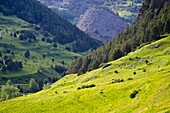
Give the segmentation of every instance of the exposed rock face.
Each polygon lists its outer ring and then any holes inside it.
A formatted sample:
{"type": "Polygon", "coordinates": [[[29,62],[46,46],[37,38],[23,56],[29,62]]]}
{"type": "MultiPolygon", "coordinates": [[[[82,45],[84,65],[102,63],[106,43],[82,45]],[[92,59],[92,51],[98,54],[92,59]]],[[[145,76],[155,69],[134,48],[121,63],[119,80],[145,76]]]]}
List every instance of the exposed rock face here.
{"type": "Polygon", "coordinates": [[[130,24],[136,19],[138,12],[140,8],[140,4],[141,4],[143,0],[138,0],[134,1],[130,0],[38,0],[41,2],[45,4],[51,8],[61,16],[68,20],[70,22],[74,24],[81,30],[85,32],[93,38],[97,39],[103,42],[104,43],[111,40],[112,38],[118,34],[118,32],[123,31],[126,26],[127,23],[130,24]]]}
{"type": "Polygon", "coordinates": [[[120,31],[124,31],[126,24],[126,22],[122,20],[119,16],[112,13],[102,8],[98,7],[94,7],[87,9],[83,15],[81,15],[80,19],[77,24],[76,26],[81,30],[85,32],[91,36],[91,37],[99,40],[105,43],[108,41],[112,40],[113,37],[117,35],[120,31]]]}
{"type": "MultiPolygon", "coordinates": [[[[132,23],[132,21],[134,21],[137,16],[138,12],[143,1],[143,0],[109,0],[37,0],[44,4],[53,9],[56,9],[57,11],[57,12],[65,10],[64,11],[71,13],[71,15],[77,16],[74,18],[79,18],[80,15],[84,13],[87,9],[91,7],[96,6],[102,7],[112,12],[117,13],[118,13],[120,17],[126,20],[127,22],[132,23]],[[124,13],[126,14],[121,14],[124,13]]],[[[68,19],[68,14],[67,16],[63,15],[65,16],[61,15],[65,18],[68,19]]]]}

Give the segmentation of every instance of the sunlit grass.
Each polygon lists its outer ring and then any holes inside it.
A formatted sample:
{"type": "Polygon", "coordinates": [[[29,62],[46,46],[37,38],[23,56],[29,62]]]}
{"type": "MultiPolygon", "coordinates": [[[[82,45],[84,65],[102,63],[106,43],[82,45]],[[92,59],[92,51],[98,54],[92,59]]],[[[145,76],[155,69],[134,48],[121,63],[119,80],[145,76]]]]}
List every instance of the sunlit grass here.
{"type": "Polygon", "coordinates": [[[83,75],[78,76],[75,74],[67,75],[52,85],[50,89],[44,90],[35,94],[31,94],[14,99],[2,102],[0,102],[0,112],[15,113],[28,113],[32,112],[39,113],[43,112],[54,113],[105,113],[109,112],[114,113],[155,113],[162,112],[160,113],[170,112],[170,48],[170,35],[168,37],[152,43],[143,47],[142,48],[130,53],[126,56],[122,58],[112,62],[108,62],[112,64],[112,65],[104,69],[101,68],[87,73],[83,75]],[[78,87],[85,85],[89,85],[95,83],[96,87],[77,90],[78,87]],[[112,83],[113,79],[123,79],[125,82],[116,83],[112,83]],[[135,98],[130,98],[130,95],[135,91],[139,91],[135,98]],[[146,65],[146,60],[150,61],[146,65]],[[116,69],[119,73],[114,73],[116,69]],[[129,80],[130,77],[133,80],[129,80]],[[133,73],[136,72],[136,74],[133,73]]]}

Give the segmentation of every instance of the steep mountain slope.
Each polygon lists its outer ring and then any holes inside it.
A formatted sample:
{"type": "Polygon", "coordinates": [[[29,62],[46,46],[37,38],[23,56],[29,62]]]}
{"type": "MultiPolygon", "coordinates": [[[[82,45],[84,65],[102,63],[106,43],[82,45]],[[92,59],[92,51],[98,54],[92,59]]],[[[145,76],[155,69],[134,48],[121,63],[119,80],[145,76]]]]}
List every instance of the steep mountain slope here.
{"type": "Polygon", "coordinates": [[[119,32],[123,32],[127,23],[118,17],[118,15],[116,15],[102,8],[98,7],[92,7],[88,9],[87,9],[83,15],[81,15],[80,19],[77,24],[76,26],[81,30],[87,33],[89,36],[101,41],[104,43],[108,42],[108,41],[112,40],[112,38],[116,36],[119,32]]]}
{"type": "Polygon", "coordinates": [[[140,7],[143,0],[137,0],[139,1],[133,0],[121,0],[123,1],[117,0],[112,1],[110,0],[60,0],[58,1],[54,0],[38,0],[41,2],[46,5],[58,14],[77,26],[79,29],[85,32],[91,36],[91,37],[99,40],[103,42],[104,43],[108,41],[112,40],[113,37],[117,35],[118,32],[122,32],[126,26],[126,24],[130,24],[135,20],[140,7]]]}
{"type": "Polygon", "coordinates": [[[169,0],[145,0],[137,18],[130,28],[128,26],[126,29],[124,33],[121,33],[110,42],[99,48],[88,55],[73,62],[68,71],[68,73],[76,73],[81,74],[91,70],[96,69],[102,65],[102,63],[105,63],[109,61],[115,60],[132,51],[133,51],[142,44],[151,42],[159,39],[162,38],[160,35],[166,33],[170,33],[170,27],[169,29],[170,23],[170,4],[169,0]]]}
{"type": "Polygon", "coordinates": [[[40,31],[42,30],[37,30],[37,28],[39,29],[41,28],[37,26],[29,23],[15,16],[4,16],[4,15],[0,13],[0,30],[1,34],[0,39],[0,85],[4,85],[9,78],[13,83],[18,84],[28,84],[31,78],[34,78],[40,86],[42,89],[42,85],[47,82],[54,82],[57,80],[61,77],[62,69],[56,67],[61,66],[66,68],[70,64],[72,60],[77,58],[78,57],[82,56],[82,55],[71,52],[65,49],[67,47],[64,45],[62,45],[58,43],[51,43],[50,40],[55,36],[51,35],[47,37],[40,31]],[[18,64],[19,61],[20,65],[16,65],[18,64]]]}
{"type": "Polygon", "coordinates": [[[38,93],[29,95],[6,101],[0,102],[0,112],[11,113],[27,113],[34,112],[38,113],[42,112],[49,113],[71,113],[97,113],[95,112],[105,113],[109,112],[118,113],[155,113],[161,112],[162,113],[170,113],[170,86],[169,82],[170,78],[170,35],[164,35],[165,38],[145,46],[137,50],[118,60],[107,63],[112,65],[108,66],[110,67],[101,68],[90,72],[80,76],[74,75],[68,75],[52,85],[50,89],[44,90],[38,93]]]}
{"type": "Polygon", "coordinates": [[[55,38],[53,38],[53,42],[57,42],[62,44],[71,43],[71,48],[72,46],[73,51],[83,52],[88,50],[97,48],[100,44],[98,41],[93,39],[89,37],[84,33],[71,24],[66,21],[46,7],[39,3],[38,1],[34,0],[16,0],[18,1],[12,0],[1,0],[0,3],[0,11],[4,13],[3,14],[7,16],[10,15],[16,15],[20,18],[30,23],[34,24],[38,24],[42,29],[43,30],[47,31],[51,34],[55,36],[55,38]],[[79,45],[84,45],[80,47],[79,45]]]}
{"type": "Polygon", "coordinates": [[[120,17],[124,19],[128,22],[132,23],[135,19],[137,15],[141,5],[143,1],[144,0],[121,0],[123,1],[117,0],[56,0],[37,0],[47,5],[48,7],[52,9],[58,13],[63,17],[69,20],[74,23],[73,21],[80,17],[88,8],[95,6],[102,7],[114,13],[120,14],[119,15],[120,17]]]}

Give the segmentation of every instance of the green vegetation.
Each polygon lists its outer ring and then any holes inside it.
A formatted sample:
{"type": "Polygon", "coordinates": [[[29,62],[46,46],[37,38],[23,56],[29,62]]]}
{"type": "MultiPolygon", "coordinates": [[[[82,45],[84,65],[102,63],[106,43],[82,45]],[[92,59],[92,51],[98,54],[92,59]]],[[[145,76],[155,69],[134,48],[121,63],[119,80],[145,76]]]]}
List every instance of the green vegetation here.
{"type": "Polygon", "coordinates": [[[20,96],[21,96],[21,95],[18,88],[14,86],[12,82],[10,81],[12,80],[8,80],[6,84],[7,85],[2,86],[1,91],[1,98],[2,100],[6,100],[20,96]]]}
{"type": "Polygon", "coordinates": [[[103,46],[99,47],[99,48],[88,55],[82,58],[78,59],[71,64],[68,70],[68,73],[75,73],[82,74],[88,71],[99,68],[102,63],[106,63],[109,61],[115,60],[129,53],[130,52],[135,50],[145,43],[150,43],[153,41],[163,38],[163,36],[160,36],[161,34],[170,33],[170,28],[169,30],[170,22],[170,3],[166,0],[160,1],[160,3],[159,4],[153,0],[148,0],[150,1],[145,0],[142,7],[136,20],[130,28],[129,29],[128,25],[124,33],[121,33],[117,36],[110,42],[107,43],[103,46]]]}
{"type": "MultiPolygon", "coordinates": [[[[5,16],[0,13],[0,30],[2,38],[1,40],[0,38],[0,85],[4,85],[9,78],[14,84],[28,84],[31,78],[34,78],[42,90],[43,84],[49,83],[52,83],[59,79],[62,75],[61,75],[67,68],[71,61],[81,56],[80,54],[69,51],[65,49],[67,45],[62,45],[58,43],[55,43],[55,48],[53,42],[52,44],[45,41],[42,41],[42,38],[46,38],[44,39],[51,38],[55,37],[53,35],[49,36],[44,36],[43,33],[47,32],[45,31],[38,31],[34,29],[38,25],[34,25],[22,20],[15,16],[5,16]]],[[[24,87],[24,92],[28,92],[25,89],[24,87]]]]}
{"type": "MultiPolygon", "coordinates": [[[[86,51],[90,49],[95,49],[102,44],[96,40],[89,37],[84,33],[68,22],[49,9],[38,2],[39,1],[33,0],[1,0],[0,3],[0,12],[3,12],[3,15],[7,16],[14,15],[32,24],[35,24],[39,26],[34,26],[33,25],[34,29],[41,31],[47,31],[43,33],[46,36],[53,35],[53,36],[50,42],[57,42],[61,44],[71,43],[70,45],[73,51],[76,52],[82,52],[86,51]]],[[[23,37],[28,36],[26,33],[25,36],[21,36],[23,37]]],[[[28,37],[31,38],[35,38],[33,37],[28,37]]]]}
{"type": "Polygon", "coordinates": [[[40,90],[39,86],[35,81],[34,79],[31,79],[29,85],[29,89],[31,93],[34,93],[40,90]]]}
{"type": "Polygon", "coordinates": [[[49,83],[43,85],[43,90],[49,89],[51,86],[51,84],[49,83]]]}
{"type": "MultiPolygon", "coordinates": [[[[169,14],[170,2],[167,0],[159,1],[159,3],[154,0],[145,0],[136,22],[129,28],[128,25],[125,32],[120,34],[112,41],[94,51],[89,55],[79,59],[72,63],[68,71],[70,73],[78,73],[66,75],[65,71],[70,58],[65,58],[62,53],[56,53],[56,51],[65,52],[65,55],[71,54],[75,57],[79,57],[81,55],[73,53],[68,44],[66,45],[60,45],[57,40],[54,47],[54,37],[52,33],[48,35],[47,31],[38,31],[41,21],[35,21],[33,17],[36,15],[27,16],[32,18],[28,21],[39,25],[30,24],[13,16],[8,17],[1,15],[0,22],[2,23],[0,28],[2,37],[0,39],[0,70],[2,84],[5,80],[7,81],[6,85],[1,88],[1,92],[0,112],[4,112],[11,113],[15,112],[19,113],[23,113],[37,112],[35,113],[48,112],[53,113],[57,112],[66,113],[74,112],[93,113],[97,112],[104,113],[110,112],[119,113],[127,113],[136,112],[145,113],[170,112],[170,70],[170,37],[169,22],[170,18],[169,14]],[[13,81],[17,82],[21,81],[26,83],[30,82],[27,88],[23,87],[17,88],[18,85],[12,83],[13,81]],[[19,89],[21,89],[24,96],[13,99],[10,99],[20,95],[19,89]],[[68,60],[57,61],[62,55],[62,58],[68,60]],[[38,92],[34,94],[27,94],[29,89],[31,93],[38,92]],[[61,77],[61,75],[64,77],[59,80],[57,79],[61,77]],[[11,65],[13,65],[18,68],[13,68],[11,65]],[[45,89],[39,92],[40,89],[45,89]]],[[[8,2],[4,1],[0,1],[7,8],[0,8],[3,12],[8,14],[12,12],[21,17],[25,14],[20,15],[21,11],[16,10],[13,6],[17,5],[11,0],[8,2]]],[[[34,2],[30,2],[31,0],[27,3],[32,7],[34,2]]],[[[36,3],[34,7],[39,7],[36,3]]],[[[20,4],[26,3],[21,1],[20,4]]],[[[26,10],[31,12],[33,10],[26,10]]],[[[79,46],[80,42],[76,44],[79,46]]],[[[22,11],[26,14],[25,10],[22,11]]],[[[39,14],[37,17],[41,17],[39,14]]]]}
{"type": "Polygon", "coordinates": [[[110,66],[104,69],[100,68],[79,76],[75,74],[67,75],[55,83],[51,85],[51,88],[38,92],[39,93],[23,96],[18,98],[0,102],[0,112],[13,113],[17,112],[18,113],[27,113],[34,112],[38,113],[42,112],[53,113],[59,112],[60,113],[75,113],[79,112],[84,113],[94,113],[98,112],[103,113],[111,112],[120,113],[129,113],[133,112],[148,113],[155,113],[160,112],[164,113],[170,111],[170,82],[169,84],[170,76],[170,35],[164,35],[165,38],[160,40],[144,46],[136,51],[130,53],[126,56],[119,59],[115,61],[109,62],[110,66]],[[85,86],[89,86],[93,84],[95,84],[95,87],[77,90],[78,87],[85,86]],[[125,82],[116,83],[112,84],[113,79],[117,80],[122,78],[125,82]],[[145,60],[149,60],[149,64],[146,64],[145,60]],[[117,70],[119,72],[117,74],[113,71],[117,70]],[[134,76],[133,72],[138,72],[134,76]],[[129,78],[134,78],[131,80],[126,80],[129,78]],[[148,71],[143,72],[144,68],[148,71]]]}

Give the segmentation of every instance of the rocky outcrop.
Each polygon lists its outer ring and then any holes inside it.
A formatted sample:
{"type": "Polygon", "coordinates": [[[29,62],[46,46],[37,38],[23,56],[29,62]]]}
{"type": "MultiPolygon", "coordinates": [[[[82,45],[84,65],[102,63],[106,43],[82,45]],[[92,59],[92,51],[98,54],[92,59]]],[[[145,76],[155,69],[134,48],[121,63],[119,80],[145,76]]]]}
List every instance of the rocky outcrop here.
{"type": "MultiPolygon", "coordinates": [[[[123,11],[127,11],[133,14],[130,15],[128,13],[127,15],[125,14],[123,18],[120,14],[119,16],[127,21],[131,23],[133,21],[134,21],[137,15],[140,8],[140,6],[143,0],[134,0],[136,1],[128,0],[96,0],[37,0],[44,4],[48,6],[53,9],[61,10],[65,10],[75,14],[77,19],[80,15],[84,13],[87,9],[91,7],[96,6],[102,7],[114,13],[119,13],[123,11]]],[[[67,16],[66,19],[68,19],[67,16]]]]}
{"type": "Polygon", "coordinates": [[[123,31],[126,26],[126,23],[130,24],[136,19],[137,15],[138,12],[140,8],[140,4],[141,4],[143,0],[132,1],[130,0],[121,0],[123,1],[117,0],[38,0],[41,2],[45,4],[51,8],[61,16],[66,19],[73,24],[77,24],[76,26],[81,30],[85,32],[93,38],[97,39],[103,42],[104,43],[111,40],[114,36],[116,36],[118,32],[123,31]]]}
{"type": "Polygon", "coordinates": [[[102,8],[98,7],[94,7],[87,9],[83,15],[82,14],[76,26],[81,30],[85,32],[91,36],[91,37],[99,40],[105,43],[108,41],[112,40],[113,37],[117,35],[120,31],[124,31],[126,24],[126,22],[122,20],[119,16],[112,13],[102,8]]]}

